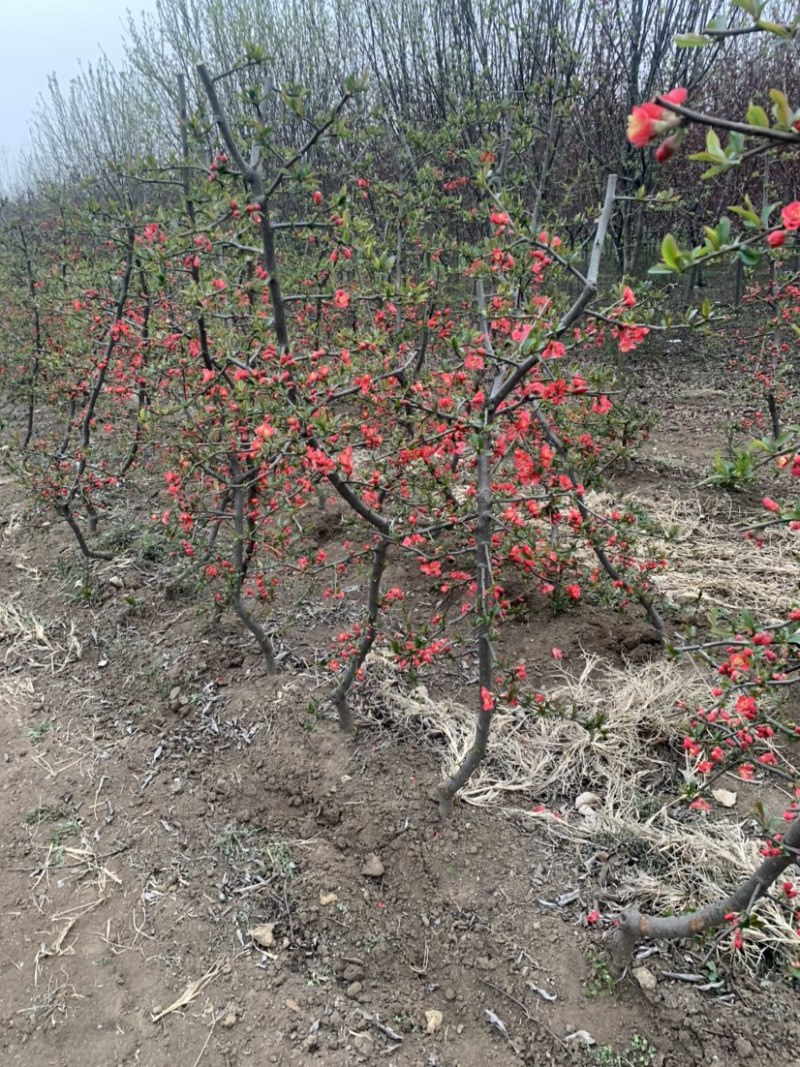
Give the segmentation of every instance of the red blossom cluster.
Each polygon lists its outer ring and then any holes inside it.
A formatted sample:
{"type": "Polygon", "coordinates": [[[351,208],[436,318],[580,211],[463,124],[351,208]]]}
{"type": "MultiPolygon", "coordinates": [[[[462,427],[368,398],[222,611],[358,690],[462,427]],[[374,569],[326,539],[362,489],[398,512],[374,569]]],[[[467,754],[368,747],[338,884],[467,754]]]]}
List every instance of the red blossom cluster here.
{"type": "MultiPolygon", "coordinates": [[[[660,96],[657,100],[634,106],[627,122],[627,137],[631,144],[638,148],[646,148],[657,138],[681,125],[682,119],[678,114],[666,108],[659,101],[681,106],[685,103],[689,92],[684,88],[676,88],[660,96]]],[[[678,134],[673,134],[660,145],[656,152],[656,157],[659,162],[663,162],[670,158],[678,144],[678,134]]]]}

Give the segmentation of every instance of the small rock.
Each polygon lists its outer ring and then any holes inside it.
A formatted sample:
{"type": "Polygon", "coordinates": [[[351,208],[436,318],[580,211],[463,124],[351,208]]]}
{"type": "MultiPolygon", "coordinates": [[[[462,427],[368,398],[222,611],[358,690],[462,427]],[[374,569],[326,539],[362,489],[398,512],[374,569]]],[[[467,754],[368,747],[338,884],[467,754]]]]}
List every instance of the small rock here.
{"type": "Polygon", "coordinates": [[[647,967],[641,966],[632,969],[632,974],[642,990],[647,991],[652,991],[656,989],[658,982],[657,976],[647,967]]]}
{"type": "Polygon", "coordinates": [[[596,1041],[588,1031],[584,1030],[577,1030],[565,1036],[565,1041],[569,1044],[575,1043],[587,1047],[595,1045],[596,1041]]]}
{"type": "Polygon", "coordinates": [[[273,947],[275,943],[274,934],[275,923],[270,923],[257,926],[250,931],[250,935],[257,944],[264,948],[268,948],[273,947]]]}
{"type": "Polygon", "coordinates": [[[319,900],[321,906],[328,906],[338,902],[338,895],[334,892],[328,892],[320,891],[319,900]]]}
{"type": "Polygon", "coordinates": [[[456,991],[451,987],[447,987],[444,991],[443,995],[445,1000],[451,1002],[455,1001],[456,997],[456,991]]]}
{"type": "Polygon", "coordinates": [[[300,1013],[301,1009],[297,1002],[292,998],[286,998],[285,1005],[288,1010],[296,1013],[300,1013]]]}
{"type": "Polygon", "coordinates": [[[429,1034],[435,1033],[441,1026],[443,1021],[443,1013],[438,1010],[425,1010],[426,1028],[426,1033],[429,1034]]]}
{"type": "Polygon", "coordinates": [[[346,988],[346,996],[350,999],[357,999],[363,990],[363,984],[359,981],[354,981],[346,988]]]}
{"type": "Polygon", "coordinates": [[[383,877],[385,870],[384,866],[379,857],[374,853],[370,853],[366,858],[361,872],[364,876],[377,879],[383,877]]]}
{"type": "Polygon", "coordinates": [[[303,1050],[307,1052],[313,1052],[317,1050],[319,1046],[319,1036],[317,1032],[315,1032],[306,1037],[302,1044],[303,1050]]]}
{"type": "Polygon", "coordinates": [[[342,974],[342,979],[349,984],[353,982],[360,981],[364,978],[364,967],[357,964],[348,964],[342,974]]]}
{"type": "Polygon", "coordinates": [[[220,1026],[226,1029],[231,1029],[236,1023],[238,1018],[235,1009],[230,1008],[220,1021],[220,1026]]]}
{"type": "Polygon", "coordinates": [[[713,789],[711,792],[716,801],[722,806],[728,808],[733,807],[737,804],[738,795],[736,792],[723,789],[713,789]]]}

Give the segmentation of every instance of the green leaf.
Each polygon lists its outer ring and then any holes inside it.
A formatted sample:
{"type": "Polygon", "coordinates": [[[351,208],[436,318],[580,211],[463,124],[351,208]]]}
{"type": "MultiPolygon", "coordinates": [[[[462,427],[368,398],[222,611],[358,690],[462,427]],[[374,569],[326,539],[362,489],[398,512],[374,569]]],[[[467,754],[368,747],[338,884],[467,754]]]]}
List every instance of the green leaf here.
{"type": "Polygon", "coordinates": [[[734,205],[727,207],[729,211],[756,226],[760,227],[760,220],[755,211],[739,206],[734,205]]]}
{"type": "Polygon", "coordinates": [[[746,116],[746,120],[748,124],[762,128],[769,128],[770,124],[768,115],[764,109],[758,105],[751,103],[746,116]]]}
{"type": "Polygon", "coordinates": [[[728,143],[726,150],[726,155],[729,160],[734,161],[738,161],[744,151],[745,145],[745,136],[741,133],[737,131],[733,131],[729,133],[728,143]]]}
{"type": "Polygon", "coordinates": [[[667,233],[663,239],[661,247],[661,253],[663,262],[673,271],[679,270],[680,252],[679,248],[675,239],[671,233],[667,233]]]}
{"type": "Polygon", "coordinates": [[[696,48],[705,46],[711,43],[713,39],[702,34],[692,33],[676,35],[674,42],[677,47],[684,48],[696,48]]]}
{"type": "Polygon", "coordinates": [[[715,165],[702,173],[701,178],[705,180],[726,172],[734,165],[727,162],[715,165]]]}
{"type": "Polygon", "coordinates": [[[714,158],[720,161],[727,159],[723,150],[718,136],[713,129],[708,129],[706,139],[706,151],[714,158]]]}
{"type": "Polygon", "coordinates": [[[770,204],[765,204],[761,213],[761,224],[764,229],[769,229],[769,218],[773,211],[779,206],[778,202],[774,202],[770,204]]]}
{"type": "Polygon", "coordinates": [[[757,265],[760,257],[754,250],[748,247],[743,247],[738,250],[738,257],[743,264],[748,267],[753,267],[757,265]]]}
{"type": "Polygon", "coordinates": [[[787,26],[766,20],[759,19],[757,24],[760,29],[771,33],[779,37],[786,39],[792,37],[792,32],[787,26]]]}
{"type": "Polygon", "coordinates": [[[783,128],[788,128],[791,124],[791,112],[786,95],[778,89],[773,88],[769,90],[769,95],[773,103],[773,112],[777,125],[783,128]]]}
{"type": "Polygon", "coordinates": [[[732,0],[733,5],[751,15],[754,19],[758,19],[760,16],[762,8],[757,2],[757,0],[732,0]]]}
{"type": "Polygon", "coordinates": [[[699,152],[688,155],[689,161],[706,162],[718,162],[718,157],[707,152],[699,152]]]}
{"type": "Polygon", "coordinates": [[[719,250],[721,243],[717,230],[708,226],[704,226],[703,229],[709,244],[714,251],[719,250]]]}

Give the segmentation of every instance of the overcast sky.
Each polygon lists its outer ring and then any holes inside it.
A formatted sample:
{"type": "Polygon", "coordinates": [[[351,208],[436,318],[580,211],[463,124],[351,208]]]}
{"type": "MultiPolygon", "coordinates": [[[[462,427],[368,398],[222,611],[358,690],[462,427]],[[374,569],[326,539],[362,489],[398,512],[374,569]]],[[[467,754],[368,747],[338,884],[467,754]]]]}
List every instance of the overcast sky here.
{"type": "Polygon", "coordinates": [[[55,72],[64,87],[79,70],[79,60],[94,62],[103,50],[115,64],[122,60],[122,27],[126,11],[155,10],[156,0],[0,0],[0,39],[2,43],[2,61],[0,65],[0,160],[13,169],[20,151],[26,144],[28,123],[39,95],[46,91],[48,74],[55,72]]]}

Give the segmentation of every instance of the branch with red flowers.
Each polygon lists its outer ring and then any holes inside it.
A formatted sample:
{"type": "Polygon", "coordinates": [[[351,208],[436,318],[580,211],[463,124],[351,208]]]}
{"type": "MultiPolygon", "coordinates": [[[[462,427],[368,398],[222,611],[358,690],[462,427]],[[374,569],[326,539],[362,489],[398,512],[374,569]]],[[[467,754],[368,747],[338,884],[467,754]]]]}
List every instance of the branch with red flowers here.
{"type": "Polygon", "coordinates": [[[655,104],[659,107],[680,117],[687,123],[712,127],[738,133],[747,136],[764,139],[778,143],[800,145],[800,134],[768,126],[760,126],[728,119],[696,111],[670,99],[670,93],[656,98],[655,104]]]}

